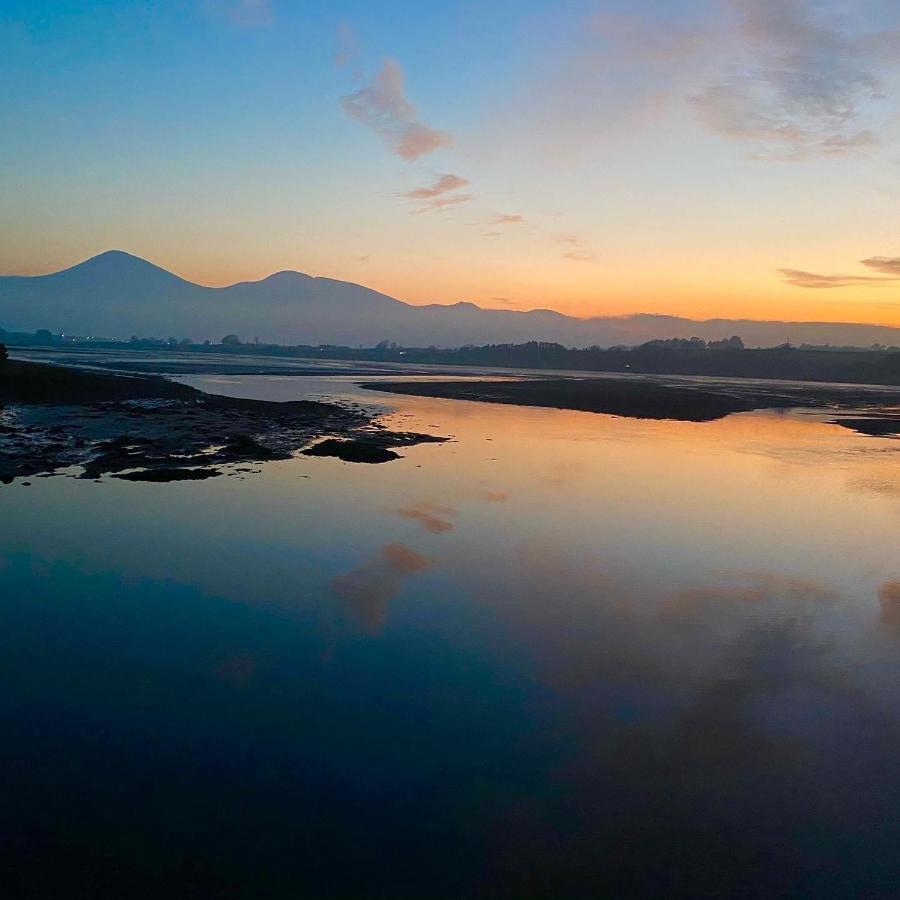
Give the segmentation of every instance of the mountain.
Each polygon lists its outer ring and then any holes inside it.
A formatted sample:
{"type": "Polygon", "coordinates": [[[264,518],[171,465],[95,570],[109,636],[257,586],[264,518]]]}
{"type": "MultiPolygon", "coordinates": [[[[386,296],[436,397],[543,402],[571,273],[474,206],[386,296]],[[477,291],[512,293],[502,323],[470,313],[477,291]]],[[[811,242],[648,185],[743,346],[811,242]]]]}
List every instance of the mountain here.
{"type": "Polygon", "coordinates": [[[224,334],[237,333],[241,338],[286,344],[316,344],[371,345],[385,339],[409,346],[455,346],[536,340],[557,342],[573,347],[640,343],[649,339],[696,336],[708,340],[739,334],[748,346],[770,346],[784,342],[845,345],[900,344],[900,328],[847,323],[787,322],[720,319],[697,321],[677,317],[646,314],[578,319],[550,310],[519,311],[483,309],[470,302],[414,306],[357,284],[290,271],[279,272],[261,280],[214,288],[194,284],[144,260],[121,251],[108,251],[62,271],[41,276],[0,276],[0,326],[9,331],[32,331],[42,327],[57,332],[125,338],[131,335],[219,340],[224,334]]]}

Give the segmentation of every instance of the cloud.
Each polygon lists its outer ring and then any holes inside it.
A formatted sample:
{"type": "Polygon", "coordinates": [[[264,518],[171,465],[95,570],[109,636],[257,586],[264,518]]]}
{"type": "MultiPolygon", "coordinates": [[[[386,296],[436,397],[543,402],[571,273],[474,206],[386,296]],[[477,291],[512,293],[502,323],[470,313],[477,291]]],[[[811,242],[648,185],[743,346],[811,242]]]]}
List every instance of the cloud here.
{"type": "Polygon", "coordinates": [[[435,197],[444,193],[466,187],[471,183],[467,179],[457,175],[451,174],[445,174],[438,177],[430,186],[418,188],[411,191],[407,192],[406,196],[412,199],[423,200],[435,197]]]}
{"type": "Polygon", "coordinates": [[[861,261],[861,264],[877,271],[892,275],[900,276],[900,257],[871,257],[861,261]]]}
{"type": "Polygon", "coordinates": [[[526,221],[523,216],[519,214],[497,214],[491,223],[497,225],[518,224],[522,224],[526,221]]]}
{"type": "Polygon", "coordinates": [[[812,155],[838,155],[877,144],[877,135],[859,125],[867,102],[881,98],[881,80],[877,71],[877,60],[882,54],[873,40],[856,38],[831,23],[807,0],[730,0],[741,17],[741,34],[744,52],[733,60],[730,70],[690,98],[701,122],[717,134],[757,145],[761,156],[799,159],[812,155]]]}
{"type": "MultiPolygon", "coordinates": [[[[531,129],[527,145],[521,141],[508,151],[519,154],[529,149],[538,150],[554,167],[601,141],[626,138],[631,141],[640,137],[645,126],[656,124],[664,107],[674,102],[683,105],[685,96],[697,88],[697,69],[709,70],[706,52],[719,46],[706,29],[684,26],[678,13],[672,15],[661,8],[669,3],[591,3],[599,12],[577,22],[578,34],[572,33],[566,54],[548,54],[539,71],[530,80],[520,102],[526,109],[517,111],[517,119],[540,122],[539,130],[531,129]],[[627,12],[608,11],[614,7],[629,8],[627,12]]],[[[517,134],[520,125],[511,118],[503,123],[504,133],[494,139],[500,141],[517,134]]]]}
{"type": "Polygon", "coordinates": [[[812,288],[878,287],[899,280],[894,277],[862,276],[840,274],[826,275],[808,272],[801,270],[783,268],[777,270],[786,283],[797,287],[812,288]]]}
{"type": "Polygon", "coordinates": [[[430,503],[426,501],[407,508],[402,508],[395,510],[396,513],[406,518],[419,522],[425,530],[433,534],[438,534],[453,531],[456,525],[448,519],[458,513],[454,508],[430,503]]]}
{"type": "Polygon", "coordinates": [[[462,194],[451,193],[469,185],[468,179],[454,174],[439,175],[431,185],[416,188],[403,195],[412,200],[423,201],[423,205],[413,211],[419,213],[434,209],[439,209],[461,205],[475,198],[472,193],[462,194]]]}
{"type": "Polygon", "coordinates": [[[569,233],[557,234],[554,239],[568,248],[562,252],[562,257],[567,260],[589,262],[596,260],[596,255],[592,252],[583,247],[581,240],[577,235],[569,233]]]}
{"type": "Polygon", "coordinates": [[[562,253],[562,257],[569,260],[576,261],[590,262],[595,260],[595,255],[583,249],[571,249],[562,253]]]}
{"type": "Polygon", "coordinates": [[[360,51],[358,36],[352,26],[346,21],[340,21],[337,26],[335,60],[335,64],[340,68],[348,65],[359,57],[360,51]]]}
{"type": "Polygon", "coordinates": [[[274,20],[274,16],[270,0],[203,0],[203,8],[207,13],[215,16],[227,18],[231,23],[237,26],[247,28],[270,26],[274,20]]]}
{"type": "Polygon", "coordinates": [[[341,99],[342,108],[351,117],[367,126],[386,141],[394,153],[410,163],[439,148],[452,146],[453,139],[447,132],[431,128],[418,119],[416,108],[406,97],[404,72],[395,60],[387,59],[366,86],[341,99]]]}
{"type": "Polygon", "coordinates": [[[420,214],[431,210],[448,208],[458,206],[469,202],[474,198],[474,194],[463,194],[452,196],[435,198],[422,206],[412,211],[415,214],[420,214]]]}
{"type": "Polygon", "coordinates": [[[358,566],[346,574],[335,577],[332,581],[332,591],[348,611],[367,632],[379,633],[385,624],[389,602],[401,589],[405,578],[414,573],[426,570],[432,564],[428,558],[403,544],[394,543],[385,545],[374,558],[358,566]]]}
{"type": "Polygon", "coordinates": [[[482,236],[492,238],[501,236],[501,232],[497,231],[491,231],[487,232],[484,232],[482,236]]]}
{"type": "Polygon", "coordinates": [[[674,22],[632,14],[616,14],[600,13],[591,20],[590,29],[603,42],[606,53],[613,56],[617,65],[626,66],[656,64],[668,64],[694,57],[703,47],[709,36],[704,30],[695,27],[683,28],[674,22]]]}

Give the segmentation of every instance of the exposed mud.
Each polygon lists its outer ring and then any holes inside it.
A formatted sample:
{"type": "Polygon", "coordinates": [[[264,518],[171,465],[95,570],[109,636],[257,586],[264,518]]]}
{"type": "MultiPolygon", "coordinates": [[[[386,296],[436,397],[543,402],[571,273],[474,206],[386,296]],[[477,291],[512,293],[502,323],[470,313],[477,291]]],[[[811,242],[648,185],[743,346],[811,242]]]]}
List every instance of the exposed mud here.
{"type": "Polygon", "coordinates": [[[161,378],[127,377],[28,363],[9,362],[0,371],[0,482],[8,483],[17,478],[61,472],[95,480],[106,474],[137,481],[201,480],[220,474],[221,467],[291,458],[295,452],[322,438],[372,446],[383,459],[364,458],[365,452],[348,450],[343,457],[351,461],[385,461],[399,457],[387,448],[443,438],[388,431],[366,413],[327,403],[302,401],[280,403],[214,396],[161,378]]]}

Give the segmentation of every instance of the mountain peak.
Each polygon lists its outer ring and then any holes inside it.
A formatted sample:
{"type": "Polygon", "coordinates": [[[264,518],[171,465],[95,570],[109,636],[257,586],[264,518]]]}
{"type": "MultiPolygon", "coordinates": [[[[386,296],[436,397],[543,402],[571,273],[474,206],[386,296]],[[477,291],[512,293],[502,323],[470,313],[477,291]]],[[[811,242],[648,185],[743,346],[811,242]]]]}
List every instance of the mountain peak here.
{"type": "Polygon", "coordinates": [[[293,270],[281,270],[260,279],[260,283],[289,283],[302,280],[304,281],[312,279],[310,275],[293,270]]]}
{"type": "Polygon", "coordinates": [[[172,279],[183,280],[174,274],[140,257],[122,250],[113,249],[102,252],[75,265],[54,274],[59,275],[67,275],[71,273],[88,274],[100,274],[111,277],[133,277],[146,276],[152,273],[158,276],[164,275],[172,279]]]}
{"type": "Polygon", "coordinates": [[[123,250],[115,249],[110,249],[90,257],[77,265],[83,266],[88,265],[102,265],[106,266],[111,265],[119,266],[146,267],[159,268],[158,266],[136,255],[123,250]]]}

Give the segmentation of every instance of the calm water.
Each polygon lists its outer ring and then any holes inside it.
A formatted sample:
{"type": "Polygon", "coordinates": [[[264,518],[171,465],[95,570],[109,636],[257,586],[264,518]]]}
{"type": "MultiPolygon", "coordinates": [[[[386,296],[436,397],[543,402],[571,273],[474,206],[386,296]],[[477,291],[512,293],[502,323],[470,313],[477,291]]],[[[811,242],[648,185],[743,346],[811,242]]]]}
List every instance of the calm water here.
{"type": "Polygon", "coordinates": [[[161,485],[52,478],[0,488],[0,681],[2,821],[10,896],[382,897],[891,896],[900,879],[900,443],[861,437],[808,415],[750,414],[704,425],[631,421],[590,414],[366,394],[346,379],[195,376],[184,380],[216,391],[286,400],[306,392],[392,404],[398,426],[454,436],[455,442],[410,448],[399,462],[370,467],[310,458],[262,465],[260,475],[161,485]]]}

